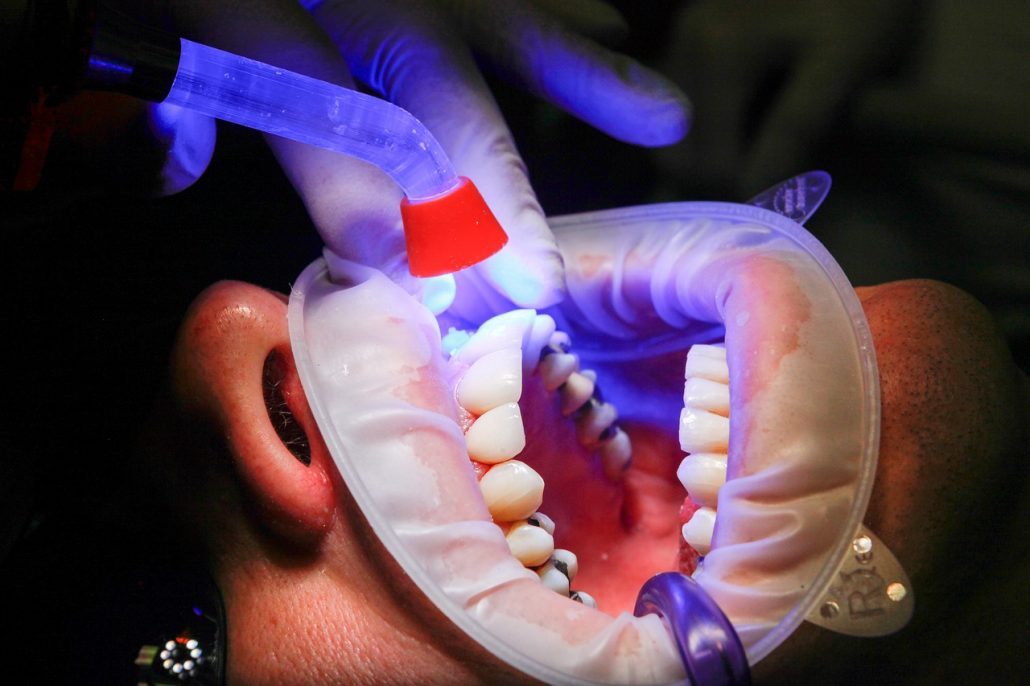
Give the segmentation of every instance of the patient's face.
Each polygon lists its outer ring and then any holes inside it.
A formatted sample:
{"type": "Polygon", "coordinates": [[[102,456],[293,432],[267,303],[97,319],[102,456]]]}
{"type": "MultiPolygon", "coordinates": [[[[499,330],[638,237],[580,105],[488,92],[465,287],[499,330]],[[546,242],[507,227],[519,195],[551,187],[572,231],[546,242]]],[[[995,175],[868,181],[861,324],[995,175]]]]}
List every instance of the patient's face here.
{"type": "MultiPolygon", "coordinates": [[[[302,393],[290,353],[284,297],[244,284],[224,282],[198,297],[182,328],[173,360],[171,398],[156,426],[153,455],[170,477],[202,470],[206,487],[178,498],[183,516],[207,522],[207,550],[228,611],[230,680],[239,683],[521,683],[527,680],[470,640],[425,599],[381,545],[333,465],[302,393]]],[[[1006,481],[1025,477],[1026,386],[978,305],[954,289],[926,282],[908,282],[858,290],[874,336],[881,376],[883,427],[877,481],[865,522],[892,548],[911,576],[919,600],[913,625],[889,647],[901,660],[926,657],[917,647],[940,616],[965,613],[971,623],[994,607],[990,597],[970,608],[941,601],[962,588],[983,583],[973,552],[956,560],[954,548],[975,551],[986,538],[1023,540],[1016,513],[1026,500],[1001,494],[1006,481]]],[[[603,433],[610,423],[584,428],[581,415],[561,412],[564,396],[553,396],[554,363],[526,377],[521,401],[528,450],[548,487],[544,510],[555,520],[554,545],[577,553],[580,570],[572,585],[590,592],[605,612],[629,611],[641,581],[682,558],[680,523],[683,489],[667,456],[678,451],[676,437],[633,422],[621,426],[634,441],[633,462],[613,479],[582,439],[585,432],[603,433]]],[[[803,628],[757,669],[770,680],[827,674],[859,653],[862,642],[803,628]]],[[[448,379],[439,379],[426,393],[453,394],[448,379]]],[[[937,633],[935,646],[952,647],[950,636],[937,633]]]]}

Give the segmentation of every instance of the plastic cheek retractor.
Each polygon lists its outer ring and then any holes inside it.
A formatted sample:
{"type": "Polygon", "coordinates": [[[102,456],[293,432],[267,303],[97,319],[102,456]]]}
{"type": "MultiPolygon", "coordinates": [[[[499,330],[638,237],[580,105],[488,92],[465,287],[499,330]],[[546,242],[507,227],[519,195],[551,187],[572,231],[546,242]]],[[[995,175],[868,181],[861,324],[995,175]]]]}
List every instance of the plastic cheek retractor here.
{"type": "MultiPolygon", "coordinates": [[[[542,682],[568,684],[683,684],[685,679],[744,683],[744,662],[755,665],[807,619],[842,633],[882,636],[903,626],[912,612],[912,586],[890,552],[861,525],[875,476],[880,416],[876,360],[861,304],[832,256],[801,227],[827,193],[829,177],[819,173],[799,176],[757,197],[753,205],[698,202],[629,208],[550,219],[567,269],[569,298],[545,314],[523,309],[488,327],[486,305],[476,321],[458,321],[449,313],[437,320],[380,272],[353,265],[339,267],[344,278],[333,284],[320,260],[297,278],[289,308],[291,341],[305,393],[342,478],[376,534],[414,583],[447,617],[494,656],[542,682]],[[727,381],[726,476],[712,505],[718,510],[703,563],[692,576],[699,590],[676,572],[645,581],[671,567],[664,549],[650,562],[643,547],[618,549],[606,530],[592,561],[605,561],[601,575],[645,584],[590,607],[543,584],[544,577],[519,560],[496,521],[515,521],[489,510],[458,415],[448,369],[454,358],[440,336],[450,325],[484,342],[460,344],[457,355],[486,355],[494,343],[521,351],[523,364],[543,365],[539,340],[560,332],[573,342],[579,363],[604,382],[604,401],[619,407],[619,422],[645,424],[671,439],[679,427],[682,448],[688,413],[682,353],[697,346],[724,350],[727,381]],[[702,588],[726,618],[706,603],[702,588]]],[[[532,505],[553,514],[559,528],[577,520],[552,511],[568,490],[532,505]]],[[[561,452],[544,456],[569,474],[576,460],[561,452]]],[[[564,482],[584,496],[590,478],[564,482]]],[[[576,579],[589,594],[584,555],[576,579]]]]}

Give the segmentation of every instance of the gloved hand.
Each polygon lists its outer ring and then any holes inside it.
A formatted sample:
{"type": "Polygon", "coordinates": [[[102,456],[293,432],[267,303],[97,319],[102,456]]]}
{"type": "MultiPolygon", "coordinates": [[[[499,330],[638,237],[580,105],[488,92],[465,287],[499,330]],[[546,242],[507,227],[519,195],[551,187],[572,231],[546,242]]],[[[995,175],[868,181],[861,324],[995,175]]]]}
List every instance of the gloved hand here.
{"type": "MultiPolygon", "coordinates": [[[[518,306],[546,306],[557,301],[563,292],[561,260],[510,133],[472,57],[474,53],[531,91],[623,141],[644,145],[664,145],[679,139],[687,129],[686,99],[665,80],[625,57],[612,53],[572,33],[530,3],[486,3],[458,1],[411,3],[400,0],[303,0],[313,16],[337,45],[356,79],[420,119],[440,141],[459,173],[473,179],[511,239],[507,247],[487,262],[458,274],[459,298],[488,298],[518,306]]],[[[350,169],[325,163],[314,177],[305,167],[294,178],[331,251],[338,256],[381,268],[394,279],[409,283],[395,208],[400,196],[396,189],[380,183],[356,198],[355,180],[350,169]]],[[[609,17],[612,13],[599,3],[588,2],[582,14],[609,17]]],[[[606,25],[618,23],[615,16],[606,25]]]]}
{"type": "MultiPolygon", "coordinates": [[[[648,619],[615,618],[651,574],[675,568],[681,533],[674,517],[686,494],[673,476],[682,457],[675,434],[690,452],[728,453],[728,481],[718,494],[718,520],[700,579],[751,645],[800,600],[846,528],[851,508],[862,500],[858,486],[876,442],[867,429],[876,412],[876,389],[851,323],[862,311],[845,281],[839,291],[819,262],[789,239],[769,229],[778,219],[753,207],[707,204],[696,211],[676,205],[561,218],[552,222],[566,267],[568,298],[550,313],[585,367],[595,368],[604,403],[616,407],[635,446],[634,463],[612,481],[610,465],[598,465],[605,441],[590,424],[601,411],[574,412],[570,421],[553,415],[566,404],[572,384],[551,378],[561,363],[536,363],[544,323],[524,315],[492,328],[492,337],[522,346],[526,448],[520,455],[546,482],[542,510],[555,520],[556,536],[579,557],[577,587],[596,595],[607,616],[575,609],[511,562],[500,530],[489,525],[456,420],[451,370],[444,362],[433,321],[380,274],[340,263],[348,288],[335,287],[312,270],[298,280],[291,313],[293,346],[309,400],[341,473],[379,536],[428,595],[489,649],[504,645],[539,666],[538,679],[554,673],[640,684],[676,678],[677,658],[667,636],[648,619]],[[724,341],[721,386],[728,387],[729,401],[709,412],[711,398],[684,398],[684,353],[692,344],[724,341]],[[733,436],[723,416],[733,416],[733,436]]],[[[449,312],[439,319],[440,330],[477,328],[492,312],[487,302],[468,322],[449,312]]],[[[479,342],[456,358],[471,363],[490,346],[479,342]]]]}
{"type": "MultiPolygon", "coordinates": [[[[311,15],[291,0],[262,0],[245,3],[212,3],[189,0],[174,3],[152,2],[133,13],[138,18],[196,41],[351,88],[351,72],[372,89],[418,116],[441,142],[460,173],[473,178],[510,236],[509,246],[491,260],[460,277],[512,302],[540,307],[558,301],[563,291],[561,262],[511,135],[472,58],[472,49],[530,89],[624,141],[655,146],[677,140],[687,131],[686,99],[671,84],[628,59],[605,50],[565,30],[557,21],[529,5],[440,2],[436,3],[308,1],[311,15]]],[[[362,162],[269,135],[270,145],[302,198],[331,255],[378,267],[413,291],[421,287],[407,272],[398,208],[401,192],[382,172],[362,162]]],[[[163,191],[171,193],[188,185],[204,171],[214,144],[213,122],[164,104],[147,107],[148,127],[165,154],[163,191]]],[[[586,13],[608,19],[595,32],[621,25],[610,10],[594,12],[595,3],[587,3],[586,13]]],[[[567,22],[576,17],[565,8],[567,22]]]]}
{"type": "Polygon", "coordinates": [[[903,50],[911,39],[913,3],[887,1],[773,2],[758,6],[741,0],[705,0],[683,4],[674,18],[662,69],[690,94],[697,106],[695,133],[687,143],[658,155],[668,175],[711,189],[713,198],[749,192],[812,165],[811,157],[841,116],[853,94],[903,50]]]}

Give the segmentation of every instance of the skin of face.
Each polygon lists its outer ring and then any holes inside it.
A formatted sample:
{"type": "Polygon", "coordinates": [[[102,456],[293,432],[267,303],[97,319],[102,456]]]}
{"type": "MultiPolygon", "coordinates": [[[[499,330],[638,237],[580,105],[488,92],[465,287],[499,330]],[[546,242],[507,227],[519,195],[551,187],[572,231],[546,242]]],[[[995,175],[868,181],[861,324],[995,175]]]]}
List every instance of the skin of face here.
{"type": "MultiPolygon", "coordinates": [[[[458,630],[413,586],[373,534],[334,467],[303,396],[290,353],[285,297],[245,283],[221,282],[204,291],[192,305],[181,328],[172,358],[170,385],[147,429],[143,452],[176,517],[205,531],[200,550],[223,594],[227,611],[229,684],[419,684],[533,683],[497,660],[458,630]],[[308,447],[296,447],[302,431],[308,447]]],[[[911,577],[917,597],[913,622],[897,636],[865,640],[839,636],[806,624],[754,670],[758,683],[843,682],[861,666],[863,679],[897,680],[904,664],[907,683],[939,683],[942,679],[1005,672],[1005,660],[1026,637],[1020,622],[1030,605],[1018,582],[1030,573],[1030,501],[1027,458],[1030,382],[1015,366],[984,307],[963,292],[935,281],[904,281],[858,290],[875,341],[881,381],[883,427],[876,482],[865,521],[895,553],[911,577]],[[968,636],[990,631],[991,642],[971,650],[968,636]]]]}

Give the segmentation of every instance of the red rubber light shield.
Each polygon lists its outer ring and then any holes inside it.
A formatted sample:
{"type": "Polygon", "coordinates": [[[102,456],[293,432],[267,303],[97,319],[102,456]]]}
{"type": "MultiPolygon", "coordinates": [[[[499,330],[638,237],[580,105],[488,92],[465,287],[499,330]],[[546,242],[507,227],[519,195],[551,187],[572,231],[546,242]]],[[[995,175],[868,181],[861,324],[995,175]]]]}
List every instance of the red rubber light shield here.
{"type": "Polygon", "coordinates": [[[405,198],[400,205],[406,240],[410,273],[417,277],[428,277],[455,272],[483,261],[498,251],[507,243],[508,237],[471,180],[462,176],[459,185],[445,195],[428,200],[412,202],[405,198]]]}

